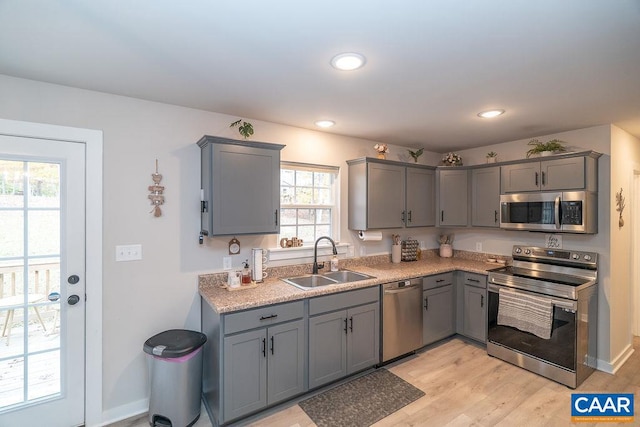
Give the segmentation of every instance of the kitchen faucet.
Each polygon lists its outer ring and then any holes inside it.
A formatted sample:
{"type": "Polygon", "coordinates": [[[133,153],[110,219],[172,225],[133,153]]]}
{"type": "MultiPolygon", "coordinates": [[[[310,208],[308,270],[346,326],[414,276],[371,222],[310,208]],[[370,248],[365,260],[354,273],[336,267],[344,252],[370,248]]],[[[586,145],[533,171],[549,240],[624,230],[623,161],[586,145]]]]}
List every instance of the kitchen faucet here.
{"type": "Polygon", "coordinates": [[[317,239],[314,246],[314,258],[312,274],[318,274],[319,267],[320,268],[324,268],[324,262],[322,262],[320,267],[317,261],[317,252],[318,242],[323,239],[326,239],[330,241],[332,245],[333,253],[335,255],[337,255],[337,250],[334,240],[327,236],[322,236],[317,239]]]}

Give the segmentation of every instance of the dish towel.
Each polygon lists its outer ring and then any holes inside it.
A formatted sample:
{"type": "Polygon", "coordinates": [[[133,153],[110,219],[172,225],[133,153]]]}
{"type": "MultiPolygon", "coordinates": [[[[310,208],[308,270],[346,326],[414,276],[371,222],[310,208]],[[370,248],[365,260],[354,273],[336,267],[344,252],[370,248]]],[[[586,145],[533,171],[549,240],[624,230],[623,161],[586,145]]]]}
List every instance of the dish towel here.
{"type": "Polygon", "coordinates": [[[520,330],[531,333],[543,339],[550,339],[551,335],[553,319],[553,304],[549,299],[528,294],[524,294],[510,289],[500,288],[499,293],[498,316],[497,321],[498,325],[502,325],[514,327],[520,330]]]}

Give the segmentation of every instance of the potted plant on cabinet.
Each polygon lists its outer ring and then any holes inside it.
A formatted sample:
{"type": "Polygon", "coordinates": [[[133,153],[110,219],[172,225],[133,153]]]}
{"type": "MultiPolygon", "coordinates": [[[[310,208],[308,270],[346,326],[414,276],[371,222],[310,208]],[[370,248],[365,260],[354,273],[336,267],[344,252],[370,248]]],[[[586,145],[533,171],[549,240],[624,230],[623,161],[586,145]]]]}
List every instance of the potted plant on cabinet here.
{"type": "Polygon", "coordinates": [[[499,155],[495,152],[493,151],[489,151],[491,152],[487,153],[486,158],[487,163],[495,163],[497,160],[497,156],[499,155]]]}
{"type": "Polygon", "coordinates": [[[532,155],[548,156],[560,152],[565,152],[566,150],[563,144],[565,142],[557,139],[551,140],[545,143],[540,142],[538,139],[533,139],[529,141],[528,145],[534,146],[527,151],[526,157],[528,158],[532,155]]]}
{"type": "Polygon", "coordinates": [[[410,155],[414,160],[415,164],[416,163],[418,162],[418,158],[423,154],[424,150],[424,148],[421,148],[415,151],[409,150],[408,151],[410,155]]]}
{"type": "Polygon", "coordinates": [[[239,133],[246,139],[253,135],[254,134],[254,130],[252,124],[249,122],[244,121],[241,119],[231,123],[230,126],[232,128],[237,126],[238,128],[239,133]]]}

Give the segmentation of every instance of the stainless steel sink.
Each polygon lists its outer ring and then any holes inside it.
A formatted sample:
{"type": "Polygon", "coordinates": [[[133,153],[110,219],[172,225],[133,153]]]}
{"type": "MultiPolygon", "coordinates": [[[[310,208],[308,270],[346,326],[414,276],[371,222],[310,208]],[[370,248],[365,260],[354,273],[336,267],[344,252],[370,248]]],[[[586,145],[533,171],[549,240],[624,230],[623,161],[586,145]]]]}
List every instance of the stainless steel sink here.
{"type": "Polygon", "coordinates": [[[314,288],[314,287],[331,285],[339,283],[335,280],[318,274],[312,274],[308,275],[294,277],[282,279],[286,283],[293,285],[302,289],[314,288]]]}
{"type": "Polygon", "coordinates": [[[352,282],[371,278],[373,277],[362,273],[355,272],[347,270],[342,270],[340,271],[324,273],[323,275],[332,279],[336,280],[341,283],[352,282]]]}
{"type": "Polygon", "coordinates": [[[347,270],[343,270],[335,272],[330,272],[322,274],[312,274],[280,279],[285,282],[304,290],[319,287],[351,282],[373,278],[372,276],[347,270]]]}

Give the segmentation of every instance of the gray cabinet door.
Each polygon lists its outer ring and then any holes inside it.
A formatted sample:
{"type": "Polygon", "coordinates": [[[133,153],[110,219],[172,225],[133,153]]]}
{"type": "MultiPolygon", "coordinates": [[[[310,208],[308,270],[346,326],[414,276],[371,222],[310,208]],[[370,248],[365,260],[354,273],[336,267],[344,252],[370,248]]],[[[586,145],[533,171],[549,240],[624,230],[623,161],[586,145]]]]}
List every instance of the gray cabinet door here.
{"type": "Polygon", "coordinates": [[[540,175],[540,162],[528,162],[526,163],[514,164],[501,166],[501,193],[507,193],[533,191],[539,191],[541,182],[540,175]]]}
{"type": "Polygon", "coordinates": [[[272,404],[304,392],[304,370],[305,364],[304,341],[304,322],[302,319],[297,321],[282,324],[268,328],[267,335],[268,352],[267,356],[268,388],[268,404],[272,404]]]}
{"type": "Polygon", "coordinates": [[[215,144],[213,148],[212,185],[212,197],[211,202],[213,235],[256,234],[275,233],[279,232],[279,218],[280,152],[276,150],[223,144],[215,144]]]}
{"type": "Polygon", "coordinates": [[[452,335],[455,334],[455,311],[454,286],[451,284],[440,288],[430,289],[423,292],[423,345],[427,345],[452,335]]]}
{"type": "Polygon", "coordinates": [[[585,157],[572,157],[572,158],[548,160],[541,161],[541,190],[562,190],[585,189],[585,157]]]}
{"type": "Polygon", "coordinates": [[[367,305],[351,308],[347,311],[348,323],[347,346],[347,372],[348,374],[363,370],[379,363],[379,308],[377,303],[372,303],[367,305]]]}
{"type": "Polygon", "coordinates": [[[405,204],[405,168],[401,166],[391,164],[373,163],[368,163],[367,196],[368,200],[367,205],[367,225],[369,229],[392,228],[398,228],[403,227],[403,211],[405,204]]]}
{"type": "Polygon", "coordinates": [[[430,169],[416,168],[408,166],[406,169],[406,202],[405,223],[407,227],[412,227],[435,226],[435,171],[430,169]]]}
{"type": "Polygon", "coordinates": [[[494,227],[499,227],[500,191],[500,168],[496,166],[487,168],[473,169],[471,173],[472,197],[472,204],[471,211],[472,217],[471,226],[494,227]]]}
{"type": "Polygon", "coordinates": [[[223,399],[224,414],[223,419],[227,421],[265,407],[267,403],[267,380],[266,333],[264,329],[260,329],[224,338],[224,367],[223,372],[224,394],[223,399]]]}
{"type": "Polygon", "coordinates": [[[347,372],[346,358],[347,352],[347,324],[346,311],[339,311],[309,318],[309,388],[311,389],[346,376],[347,372]]]}
{"type": "Polygon", "coordinates": [[[463,335],[481,342],[486,342],[487,329],[486,324],[487,310],[486,289],[474,286],[464,285],[464,306],[463,335]]]}
{"type": "Polygon", "coordinates": [[[466,226],[468,221],[468,171],[465,169],[457,169],[454,168],[446,170],[438,170],[439,178],[438,198],[439,202],[439,226],[466,226]]]}

